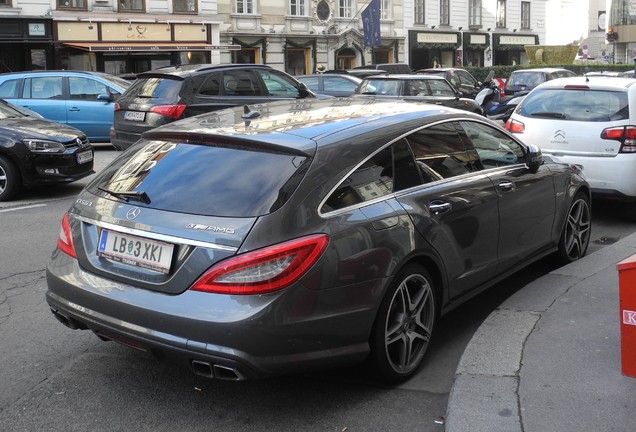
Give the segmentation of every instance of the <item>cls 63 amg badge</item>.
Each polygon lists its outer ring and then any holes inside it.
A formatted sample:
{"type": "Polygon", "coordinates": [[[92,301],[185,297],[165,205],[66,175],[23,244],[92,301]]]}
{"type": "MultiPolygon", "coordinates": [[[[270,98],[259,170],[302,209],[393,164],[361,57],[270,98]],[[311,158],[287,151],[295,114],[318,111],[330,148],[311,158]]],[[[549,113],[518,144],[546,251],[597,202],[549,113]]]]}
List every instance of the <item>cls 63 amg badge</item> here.
{"type": "Polygon", "coordinates": [[[213,226],[201,224],[188,224],[185,228],[196,230],[202,230],[228,234],[234,234],[236,229],[230,228],[213,226]]]}

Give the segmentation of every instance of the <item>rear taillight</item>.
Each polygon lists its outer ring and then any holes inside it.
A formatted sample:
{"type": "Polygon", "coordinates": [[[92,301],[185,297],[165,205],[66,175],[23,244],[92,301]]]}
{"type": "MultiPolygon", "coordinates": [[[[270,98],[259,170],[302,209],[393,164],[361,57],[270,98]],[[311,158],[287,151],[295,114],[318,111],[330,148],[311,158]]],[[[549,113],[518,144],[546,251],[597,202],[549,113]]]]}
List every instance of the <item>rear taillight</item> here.
{"type": "Polygon", "coordinates": [[[63,252],[74,258],[77,258],[76,253],[73,242],[70,224],[68,212],[64,215],[59,233],[57,247],[63,252]]]}
{"type": "Polygon", "coordinates": [[[525,129],[525,124],[516,120],[510,119],[506,122],[505,127],[505,129],[512,133],[517,133],[519,134],[524,133],[525,129]]]}
{"type": "Polygon", "coordinates": [[[115,112],[121,110],[121,108],[120,104],[116,103],[114,105],[114,110],[115,112]]]}
{"type": "Polygon", "coordinates": [[[621,148],[619,149],[619,153],[636,153],[636,126],[628,126],[622,127],[605,128],[601,133],[601,139],[614,140],[621,142],[621,148]]]}
{"type": "Polygon", "coordinates": [[[287,287],[301,278],[316,262],[322,255],[329,242],[329,237],[325,234],[316,234],[278,244],[230,258],[213,266],[192,286],[192,290],[224,294],[259,294],[276,291],[287,287]]]}
{"type": "Polygon", "coordinates": [[[170,118],[177,119],[181,118],[182,115],[186,108],[186,105],[182,104],[177,104],[175,105],[161,105],[155,106],[150,109],[150,112],[156,113],[170,118]]]}

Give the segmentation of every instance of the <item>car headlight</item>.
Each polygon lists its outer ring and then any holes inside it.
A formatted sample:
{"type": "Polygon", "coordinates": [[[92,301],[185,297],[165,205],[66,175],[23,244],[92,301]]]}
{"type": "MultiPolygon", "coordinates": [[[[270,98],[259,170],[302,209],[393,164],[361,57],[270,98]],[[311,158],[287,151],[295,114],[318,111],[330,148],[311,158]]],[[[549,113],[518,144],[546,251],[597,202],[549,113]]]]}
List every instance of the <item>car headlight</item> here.
{"type": "Polygon", "coordinates": [[[26,139],[22,141],[27,145],[27,146],[31,152],[38,153],[63,153],[66,149],[62,143],[58,142],[39,139],[26,139]]]}

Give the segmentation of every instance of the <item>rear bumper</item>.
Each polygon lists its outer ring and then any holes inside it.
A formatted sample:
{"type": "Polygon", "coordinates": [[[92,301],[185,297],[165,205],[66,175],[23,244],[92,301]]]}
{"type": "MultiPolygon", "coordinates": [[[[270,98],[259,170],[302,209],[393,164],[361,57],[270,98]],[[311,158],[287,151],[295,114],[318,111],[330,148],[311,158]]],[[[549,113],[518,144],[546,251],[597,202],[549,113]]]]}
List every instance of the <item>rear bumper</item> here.
{"type": "Polygon", "coordinates": [[[113,146],[118,150],[125,150],[130,147],[138,141],[141,137],[141,133],[135,133],[120,131],[118,131],[111,127],[110,134],[110,141],[113,146]]]}
{"type": "Polygon", "coordinates": [[[290,373],[320,367],[358,362],[364,359],[369,352],[368,337],[376,308],[350,310],[347,314],[330,308],[320,312],[298,311],[299,316],[293,316],[294,311],[285,310],[299,295],[298,291],[277,293],[255,297],[218,295],[187,290],[181,294],[171,296],[130,286],[83,271],[75,260],[57,251],[47,270],[48,291],[45,298],[57,319],[72,328],[93,330],[101,339],[113,340],[150,353],[160,359],[169,360],[190,368],[197,374],[213,378],[238,380],[290,373]]]}

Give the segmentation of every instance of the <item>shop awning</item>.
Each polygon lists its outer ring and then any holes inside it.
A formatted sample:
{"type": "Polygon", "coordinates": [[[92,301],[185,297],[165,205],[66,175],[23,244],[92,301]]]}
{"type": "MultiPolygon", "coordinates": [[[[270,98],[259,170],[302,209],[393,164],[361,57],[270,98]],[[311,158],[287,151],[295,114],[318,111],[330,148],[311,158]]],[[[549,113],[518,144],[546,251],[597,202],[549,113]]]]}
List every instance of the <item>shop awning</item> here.
{"type": "Polygon", "coordinates": [[[73,42],[71,43],[63,43],[64,46],[94,52],[154,52],[177,51],[207,51],[216,50],[221,51],[238,50],[242,49],[240,45],[213,45],[201,42],[160,42],[154,43],[150,42],[138,43],[98,42],[73,42]]]}

